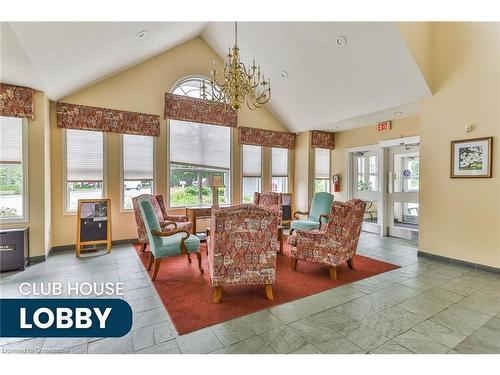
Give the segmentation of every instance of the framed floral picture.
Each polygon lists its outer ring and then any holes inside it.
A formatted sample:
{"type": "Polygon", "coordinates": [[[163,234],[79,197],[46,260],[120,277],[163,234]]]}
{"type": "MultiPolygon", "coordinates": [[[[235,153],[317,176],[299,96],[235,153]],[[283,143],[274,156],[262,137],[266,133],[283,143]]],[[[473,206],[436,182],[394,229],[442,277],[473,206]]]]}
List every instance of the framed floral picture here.
{"type": "Polygon", "coordinates": [[[451,141],[451,178],[488,178],[492,177],[492,157],[493,137],[487,137],[481,138],[455,141],[451,141]]]}

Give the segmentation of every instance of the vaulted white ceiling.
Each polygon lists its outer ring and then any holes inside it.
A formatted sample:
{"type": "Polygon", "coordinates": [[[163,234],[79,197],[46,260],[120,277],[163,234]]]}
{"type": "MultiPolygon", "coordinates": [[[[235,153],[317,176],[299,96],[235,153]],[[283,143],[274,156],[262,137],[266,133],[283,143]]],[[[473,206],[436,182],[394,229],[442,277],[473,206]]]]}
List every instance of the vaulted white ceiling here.
{"type": "MultiPolygon", "coordinates": [[[[249,63],[254,56],[259,60],[265,74],[270,77],[273,91],[269,107],[291,131],[318,129],[338,131],[370,124],[377,121],[409,116],[418,113],[418,100],[430,95],[430,91],[417,65],[394,23],[323,22],[319,23],[293,22],[282,23],[269,22],[265,23],[238,23],[238,41],[244,62],[249,63]],[[347,43],[343,45],[337,43],[338,37],[346,37],[347,43]],[[287,71],[288,78],[281,78],[282,71],[287,71]]],[[[173,47],[199,35],[222,57],[234,41],[233,23],[164,22],[146,23],[130,22],[78,23],[72,22],[10,23],[1,24],[0,55],[0,81],[32,87],[46,92],[50,99],[55,100],[173,47]],[[135,36],[142,30],[147,30],[147,35],[140,39],[135,36]]]]}

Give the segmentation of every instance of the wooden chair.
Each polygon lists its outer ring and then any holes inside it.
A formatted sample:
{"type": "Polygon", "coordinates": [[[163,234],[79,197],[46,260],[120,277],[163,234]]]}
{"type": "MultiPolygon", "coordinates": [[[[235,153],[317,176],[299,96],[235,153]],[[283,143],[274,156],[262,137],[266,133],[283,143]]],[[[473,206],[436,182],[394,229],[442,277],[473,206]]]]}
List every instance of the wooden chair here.
{"type": "Polygon", "coordinates": [[[186,229],[177,228],[166,232],[162,231],[152,204],[148,199],[144,198],[138,200],[138,206],[145,225],[150,247],[150,256],[147,268],[148,272],[154,264],[154,269],[151,280],[155,280],[159,270],[162,259],[166,257],[177,256],[185,254],[196,253],[198,260],[198,269],[203,273],[201,254],[199,250],[200,245],[200,241],[198,237],[189,233],[186,229]]]}
{"type": "Polygon", "coordinates": [[[314,193],[311,205],[310,211],[304,212],[298,211],[294,213],[294,217],[296,220],[291,221],[290,233],[297,229],[310,230],[320,229],[321,223],[325,223],[330,212],[334,198],[332,194],[325,192],[314,193]],[[307,216],[307,218],[300,220],[298,215],[307,216]]]}
{"type": "Polygon", "coordinates": [[[330,278],[334,280],[337,278],[337,266],[346,261],[349,268],[353,269],[353,258],[356,252],[365,210],[366,203],[358,199],[354,199],[344,203],[335,201],[332,207],[332,212],[328,217],[328,223],[323,225],[322,229],[314,230],[297,230],[294,235],[288,237],[288,242],[290,245],[290,254],[292,261],[292,269],[297,271],[297,264],[299,260],[323,264],[329,266],[330,278]]]}

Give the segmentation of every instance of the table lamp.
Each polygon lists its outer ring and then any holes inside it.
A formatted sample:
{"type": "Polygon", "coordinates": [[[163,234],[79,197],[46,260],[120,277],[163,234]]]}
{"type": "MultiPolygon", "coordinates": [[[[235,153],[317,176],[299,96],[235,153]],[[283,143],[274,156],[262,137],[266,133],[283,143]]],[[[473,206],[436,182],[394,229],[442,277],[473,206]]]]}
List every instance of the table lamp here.
{"type": "Polygon", "coordinates": [[[213,175],[209,180],[209,185],[212,189],[212,203],[213,207],[218,207],[218,188],[225,188],[224,182],[222,176],[218,175],[213,175]]]}

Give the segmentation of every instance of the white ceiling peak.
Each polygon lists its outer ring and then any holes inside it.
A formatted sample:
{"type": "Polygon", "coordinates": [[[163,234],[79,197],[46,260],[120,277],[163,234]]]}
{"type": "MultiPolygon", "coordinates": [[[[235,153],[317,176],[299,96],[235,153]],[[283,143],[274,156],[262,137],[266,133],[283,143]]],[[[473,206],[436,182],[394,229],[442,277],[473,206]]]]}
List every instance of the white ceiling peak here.
{"type": "MultiPolygon", "coordinates": [[[[418,101],[430,95],[430,91],[395,23],[380,22],[238,22],[238,40],[243,62],[250,63],[253,57],[257,59],[267,77],[270,77],[273,91],[271,100],[267,105],[272,113],[276,114],[292,132],[317,129],[337,131],[365,125],[379,119],[391,119],[393,112],[403,111],[403,117],[418,113],[418,101]],[[337,43],[338,37],[345,37],[348,43],[342,46],[337,43]],[[281,71],[287,71],[288,79],[281,78],[281,71]]],[[[234,24],[229,22],[36,22],[6,23],[1,24],[0,81],[22,85],[45,91],[50,100],[56,100],[102,79],[143,61],[199,35],[223,58],[234,41],[234,24]],[[147,38],[137,38],[137,33],[147,29],[147,38]]]]}

